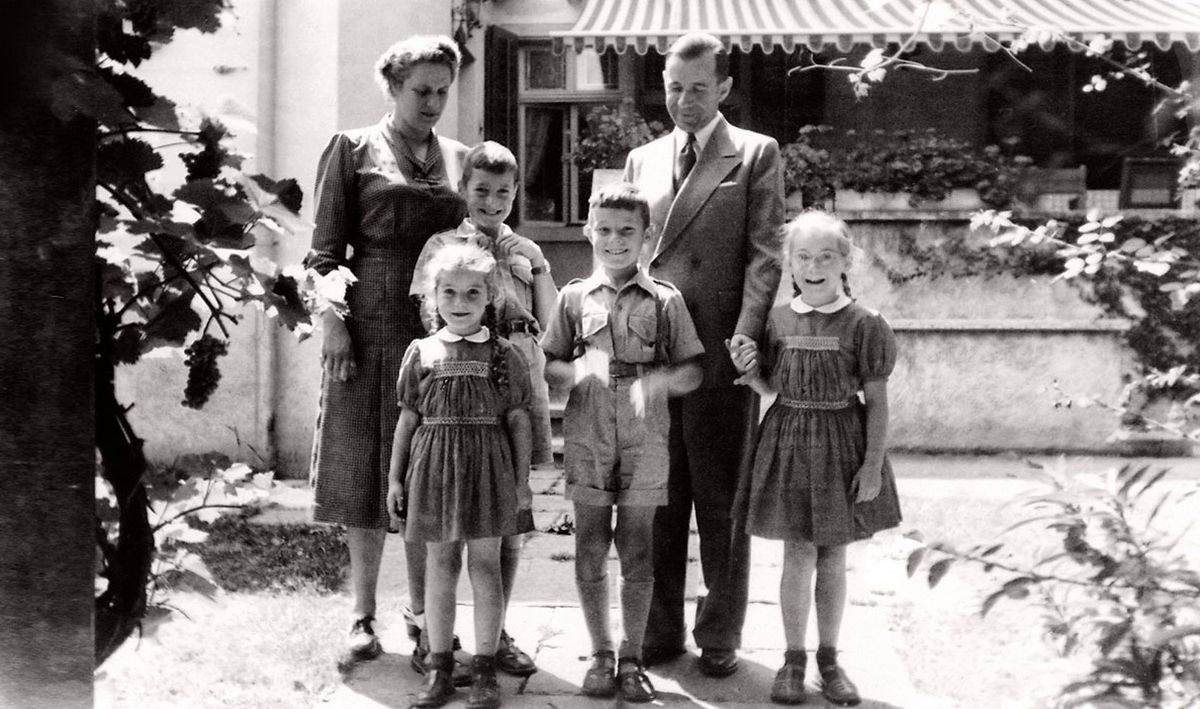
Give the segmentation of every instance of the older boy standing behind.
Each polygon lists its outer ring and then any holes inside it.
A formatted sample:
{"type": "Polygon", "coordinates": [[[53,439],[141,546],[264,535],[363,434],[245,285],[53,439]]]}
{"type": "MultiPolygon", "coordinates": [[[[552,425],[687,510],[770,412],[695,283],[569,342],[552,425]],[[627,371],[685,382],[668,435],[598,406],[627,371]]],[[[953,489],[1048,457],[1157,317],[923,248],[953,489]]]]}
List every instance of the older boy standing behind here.
{"type": "MultiPolygon", "coordinates": [[[[553,464],[548,391],[544,374],[545,359],[537,341],[558,295],[550,274],[550,266],[537,243],[516,233],[504,222],[512,211],[517,191],[519,168],[514,154],[500,143],[486,141],[472,147],[464,157],[459,191],[466,201],[467,216],[457,228],[431,235],[418,257],[410,294],[418,296],[429,291],[423,280],[426,262],[445,244],[472,243],[494,255],[497,265],[498,294],[493,303],[498,334],[512,342],[528,363],[531,386],[530,418],[533,466],[553,464]]],[[[538,669],[529,655],[522,651],[502,627],[496,657],[497,668],[511,675],[528,676],[538,669]]],[[[418,635],[424,626],[423,601],[424,574],[416,575],[409,567],[412,610],[410,633],[419,644],[414,656],[414,669],[422,670],[426,650],[418,635]]],[[[505,537],[501,549],[501,573],[506,606],[511,599],[525,533],[505,537]]],[[[525,531],[533,531],[532,515],[522,521],[525,531]]],[[[528,491],[527,481],[519,481],[520,490],[528,491]]],[[[459,672],[459,682],[468,679],[459,672]]]]}
{"type": "Polygon", "coordinates": [[[697,360],[704,351],[678,289],[652,278],[638,265],[642,247],[653,235],[648,201],[633,185],[619,184],[602,189],[590,200],[588,224],[584,227],[598,267],[588,279],[570,281],[561,291],[541,344],[547,356],[546,377],[553,384],[570,390],[564,421],[566,494],[574,503],[576,522],[576,581],[593,648],[592,660],[581,689],[586,696],[610,696],[619,691],[625,702],[649,702],[656,694],[645,673],[641,653],[653,587],[652,533],[656,508],[667,502],[669,416],[666,398],[688,393],[700,385],[703,372],[697,360]],[[614,540],[619,557],[624,638],[615,656],[609,626],[607,555],[614,540]],[[611,510],[616,505],[616,527],[611,510]]]}

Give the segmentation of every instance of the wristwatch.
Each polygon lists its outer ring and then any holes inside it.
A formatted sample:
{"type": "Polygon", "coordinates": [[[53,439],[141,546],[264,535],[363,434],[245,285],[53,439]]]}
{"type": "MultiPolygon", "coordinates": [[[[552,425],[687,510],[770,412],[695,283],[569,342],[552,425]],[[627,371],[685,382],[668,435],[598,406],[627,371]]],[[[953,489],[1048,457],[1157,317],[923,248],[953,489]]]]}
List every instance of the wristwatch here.
{"type": "Polygon", "coordinates": [[[535,276],[542,274],[550,274],[550,265],[548,261],[544,261],[542,266],[532,267],[531,270],[531,274],[535,276]]]}

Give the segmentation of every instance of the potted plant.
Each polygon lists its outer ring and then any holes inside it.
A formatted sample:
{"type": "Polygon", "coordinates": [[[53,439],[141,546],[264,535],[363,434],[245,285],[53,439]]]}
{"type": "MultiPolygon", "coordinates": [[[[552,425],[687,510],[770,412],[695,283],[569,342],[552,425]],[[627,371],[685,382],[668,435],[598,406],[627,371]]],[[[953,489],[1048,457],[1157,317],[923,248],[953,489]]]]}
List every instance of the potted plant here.
{"type": "Polygon", "coordinates": [[[979,206],[1002,207],[1010,203],[1018,186],[1020,170],[1028,158],[1006,158],[997,146],[979,148],[965,141],[940,134],[935,129],[858,132],[851,130],[837,131],[827,126],[807,126],[802,128],[796,140],[784,146],[785,184],[789,192],[800,190],[806,207],[833,196],[838,209],[853,210],[900,209],[924,205],[942,209],[971,209],[979,206]],[[953,195],[966,201],[945,201],[953,195]]]}
{"type": "Polygon", "coordinates": [[[593,190],[604,183],[618,179],[628,153],[633,149],[667,133],[663,123],[656,121],[647,122],[630,102],[615,106],[602,104],[592,107],[585,116],[585,125],[572,156],[581,173],[592,176],[593,190]]]}

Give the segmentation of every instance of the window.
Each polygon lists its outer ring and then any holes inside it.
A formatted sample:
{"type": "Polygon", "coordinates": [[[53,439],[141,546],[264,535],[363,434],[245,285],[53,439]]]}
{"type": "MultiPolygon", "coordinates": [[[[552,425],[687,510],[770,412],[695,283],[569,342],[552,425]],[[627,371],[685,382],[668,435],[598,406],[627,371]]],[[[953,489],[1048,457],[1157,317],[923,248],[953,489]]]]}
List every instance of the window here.
{"type": "Polygon", "coordinates": [[[620,56],[611,49],[600,55],[590,51],[579,54],[569,51],[555,55],[549,43],[523,44],[518,54],[518,126],[519,156],[523,169],[519,207],[521,223],[550,226],[582,223],[587,217],[587,201],[591,185],[590,174],[581,174],[571,158],[588,110],[598,103],[616,104],[621,100],[620,56]]]}

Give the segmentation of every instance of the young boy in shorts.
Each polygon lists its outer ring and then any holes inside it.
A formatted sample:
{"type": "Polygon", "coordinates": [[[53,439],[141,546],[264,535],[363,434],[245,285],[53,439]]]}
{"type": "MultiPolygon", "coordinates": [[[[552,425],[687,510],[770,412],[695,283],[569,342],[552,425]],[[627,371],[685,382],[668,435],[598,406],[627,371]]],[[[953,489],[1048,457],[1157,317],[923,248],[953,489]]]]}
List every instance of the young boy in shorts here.
{"type": "MultiPolygon", "coordinates": [[[[473,243],[496,256],[498,294],[493,303],[497,333],[514,344],[528,363],[531,386],[530,418],[532,443],[531,462],[534,466],[553,465],[548,389],[544,374],[545,359],[537,340],[553,307],[558,292],[550,275],[550,266],[537,243],[516,233],[505,222],[514,207],[519,171],[516,158],[508,148],[491,140],[474,145],[464,156],[459,189],[467,204],[467,216],[457,228],[432,235],[423,247],[416,264],[410,295],[418,296],[429,291],[424,276],[426,262],[445,244],[473,243]]],[[[411,611],[408,617],[409,632],[418,645],[414,653],[413,669],[423,672],[426,649],[422,643],[424,575],[412,572],[422,566],[424,544],[420,549],[406,549],[410,578],[411,611]]],[[[533,659],[516,645],[506,630],[502,629],[496,652],[497,669],[516,676],[527,676],[537,671],[533,659]]],[[[511,597],[525,537],[524,533],[505,537],[501,549],[501,574],[506,603],[511,597]]],[[[466,683],[470,675],[456,669],[455,682],[466,683]]],[[[532,513],[523,521],[527,531],[533,531],[532,513]]],[[[527,481],[518,481],[523,494],[529,491],[527,481]]]]}
{"type": "Polygon", "coordinates": [[[581,687],[586,696],[611,696],[619,692],[626,702],[650,702],[656,695],[642,664],[642,645],[653,588],[652,533],[656,508],[667,503],[669,417],[666,398],[689,393],[701,384],[703,348],[679,290],[653,278],[639,265],[639,254],[654,234],[647,200],[633,185],[617,184],[601,189],[589,202],[589,219],[583,231],[592,245],[596,267],[590,278],[573,280],[561,290],[541,343],[547,357],[546,376],[552,385],[570,390],[564,418],[566,496],[575,504],[576,583],[593,647],[592,662],[581,687]],[[613,542],[619,555],[624,639],[615,655],[609,627],[607,557],[613,542]]]}

